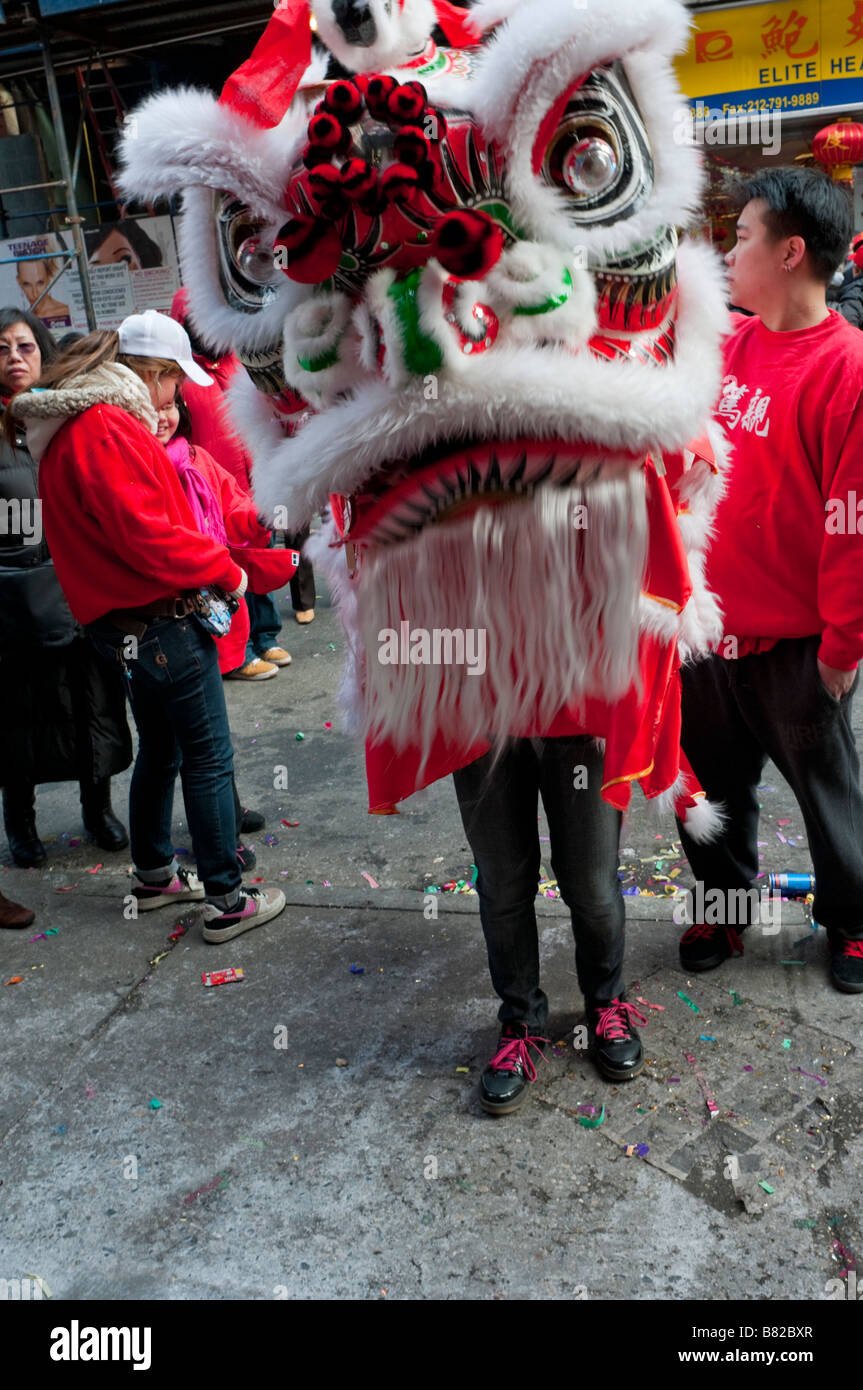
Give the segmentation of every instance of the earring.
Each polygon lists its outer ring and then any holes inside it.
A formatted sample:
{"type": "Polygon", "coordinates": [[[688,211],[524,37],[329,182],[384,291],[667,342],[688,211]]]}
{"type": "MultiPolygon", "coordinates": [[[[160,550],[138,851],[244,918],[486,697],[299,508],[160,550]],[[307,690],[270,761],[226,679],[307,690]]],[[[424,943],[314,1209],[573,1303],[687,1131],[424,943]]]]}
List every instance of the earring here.
{"type": "Polygon", "coordinates": [[[792,268],[789,264],[785,264],[784,266],[784,270],[789,273],[791,272],[792,268]]]}

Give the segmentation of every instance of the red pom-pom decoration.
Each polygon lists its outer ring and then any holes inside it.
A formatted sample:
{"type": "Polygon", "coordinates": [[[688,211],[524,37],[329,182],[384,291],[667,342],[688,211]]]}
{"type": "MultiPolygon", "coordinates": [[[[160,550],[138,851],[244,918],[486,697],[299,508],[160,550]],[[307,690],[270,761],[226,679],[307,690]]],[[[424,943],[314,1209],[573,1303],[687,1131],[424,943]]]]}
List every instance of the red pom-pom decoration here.
{"type": "Polygon", "coordinates": [[[435,108],[428,106],[423,114],[423,132],[427,139],[433,142],[437,142],[444,139],[447,133],[447,123],[445,117],[435,108]]]}
{"type": "Polygon", "coordinates": [[[388,119],[388,99],[391,93],[397,89],[399,84],[394,77],[385,74],[375,76],[367,81],[365,93],[366,106],[374,119],[383,120],[388,119]]]}
{"type": "Polygon", "coordinates": [[[309,145],[304,152],[303,157],[303,162],[306,168],[311,169],[321,165],[329,164],[333,153],[332,149],[323,146],[315,145],[309,145]]]}
{"type": "Polygon", "coordinates": [[[352,200],[360,200],[375,190],[377,183],[377,175],[373,166],[366,161],[359,158],[348,159],[340,171],[340,178],[341,186],[346,196],[352,200]]]}
{"type": "Polygon", "coordinates": [[[387,202],[410,201],[418,188],[419,178],[416,169],[406,164],[394,163],[385,170],[381,177],[381,191],[387,202]]]}
{"type": "Polygon", "coordinates": [[[334,149],[343,141],[343,128],[334,115],[326,112],[313,115],[308,126],[308,137],[311,145],[334,149]]]}
{"type": "Polygon", "coordinates": [[[423,130],[416,126],[404,126],[395,137],[394,144],[394,149],[397,160],[418,169],[430,158],[430,147],[423,130]]]}
{"type": "Polygon", "coordinates": [[[342,252],[341,238],[335,225],[321,219],[302,215],[290,219],[280,230],[273,245],[276,249],[283,248],[287,253],[287,264],[281,267],[289,278],[298,283],[307,284],[317,284],[329,279],[338,268],[342,252]]]}
{"type": "Polygon", "coordinates": [[[363,94],[354,81],[339,80],[331,83],[328,87],[323,98],[324,109],[335,117],[344,126],[351,125],[359,119],[363,104],[363,94]]]}
{"type": "Polygon", "coordinates": [[[426,90],[420,82],[410,82],[411,83],[396,86],[387,97],[387,112],[390,120],[405,124],[413,124],[421,119],[427,105],[426,90]]]}
{"type": "Polygon", "coordinates": [[[503,251],[504,237],[501,228],[484,213],[476,210],[456,210],[446,215],[437,225],[430,244],[430,252],[455,279],[471,280],[483,278],[495,265],[503,251]]]}
{"type": "Polygon", "coordinates": [[[347,207],[347,200],[341,184],[340,171],[332,165],[323,165],[317,167],[310,172],[308,183],[323,216],[329,219],[334,220],[342,216],[347,207]]]}

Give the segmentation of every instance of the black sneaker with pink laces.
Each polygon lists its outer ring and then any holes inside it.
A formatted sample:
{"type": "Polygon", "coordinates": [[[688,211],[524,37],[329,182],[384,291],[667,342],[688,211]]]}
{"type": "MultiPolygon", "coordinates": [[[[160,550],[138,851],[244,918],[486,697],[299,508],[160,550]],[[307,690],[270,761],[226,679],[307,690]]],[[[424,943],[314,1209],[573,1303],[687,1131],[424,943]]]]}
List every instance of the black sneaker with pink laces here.
{"type": "Polygon", "coordinates": [[[717,967],[733,955],[743,956],[744,949],[740,933],[746,929],[745,924],[738,927],[718,925],[696,924],[686,930],[681,937],[679,944],[680,963],[685,972],[706,971],[717,967]]]}
{"type": "Polygon", "coordinates": [[[604,1078],[615,1081],[626,1081],[638,1075],[644,1067],[644,1055],[641,1040],[631,1021],[633,1016],[645,1026],[648,1019],[622,996],[607,1003],[590,1002],[587,1011],[589,1038],[595,1064],[604,1078]]]}
{"type": "Polygon", "coordinates": [[[831,944],[832,953],[831,964],[831,979],[837,989],[846,993],[854,993],[863,992],[863,940],[846,940],[840,945],[835,939],[831,944]]]}
{"type": "Polygon", "coordinates": [[[549,1039],[534,1032],[524,1023],[511,1022],[504,1025],[497,1048],[481,1077],[479,1093],[480,1104],[487,1113],[501,1115],[515,1111],[525,1101],[528,1083],[536,1080],[537,1074],[531,1055],[532,1048],[542,1061],[546,1061],[540,1045],[549,1043],[549,1039]]]}

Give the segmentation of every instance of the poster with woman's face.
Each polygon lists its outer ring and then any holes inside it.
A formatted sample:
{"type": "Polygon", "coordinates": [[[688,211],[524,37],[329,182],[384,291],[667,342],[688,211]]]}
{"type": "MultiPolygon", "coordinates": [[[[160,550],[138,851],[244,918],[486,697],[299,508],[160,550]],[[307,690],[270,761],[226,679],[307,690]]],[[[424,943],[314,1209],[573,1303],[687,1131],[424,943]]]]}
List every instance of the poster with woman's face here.
{"type": "MultiPolygon", "coordinates": [[[[115,328],[130,313],[152,308],[168,313],[173,295],[181,283],[171,218],[167,216],[114,222],[84,231],[91,287],[98,328],[115,328]]],[[[72,248],[71,236],[48,232],[0,242],[0,261],[10,262],[0,266],[0,305],[31,310],[58,337],[71,329],[87,332],[87,322],[76,259],[59,254],[72,248]]]]}
{"type": "Polygon", "coordinates": [[[67,259],[58,254],[63,248],[53,234],[17,238],[0,244],[0,260],[12,262],[0,266],[0,306],[25,309],[35,313],[50,329],[64,331],[72,327],[74,314],[71,301],[69,272],[63,269],[67,259]]]}

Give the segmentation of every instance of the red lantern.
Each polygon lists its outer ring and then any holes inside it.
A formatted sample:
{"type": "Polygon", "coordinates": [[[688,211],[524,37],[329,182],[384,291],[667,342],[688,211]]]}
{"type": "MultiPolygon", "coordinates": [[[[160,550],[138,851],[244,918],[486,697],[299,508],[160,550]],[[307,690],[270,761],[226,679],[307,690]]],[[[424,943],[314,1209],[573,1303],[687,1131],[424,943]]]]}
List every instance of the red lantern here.
{"type": "Polygon", "coordinates": [[[814,156],[835,181],[853,183],[853,165],[863,162],[863,125],[843,117],[834,124],[823,129],[815,136],[813,144],[814,156]]]}

